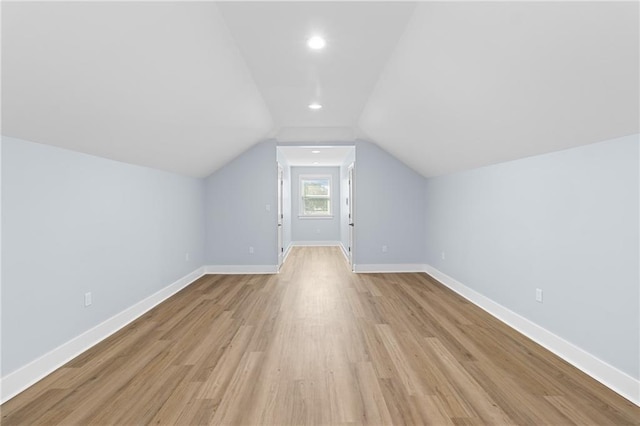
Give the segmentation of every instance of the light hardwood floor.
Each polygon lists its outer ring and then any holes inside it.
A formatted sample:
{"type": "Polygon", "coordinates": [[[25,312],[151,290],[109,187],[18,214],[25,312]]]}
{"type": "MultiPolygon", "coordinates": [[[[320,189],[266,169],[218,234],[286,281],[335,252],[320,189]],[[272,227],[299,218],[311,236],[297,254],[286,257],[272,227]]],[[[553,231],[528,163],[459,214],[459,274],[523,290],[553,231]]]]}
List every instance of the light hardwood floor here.
{"type": "Polygon", "coordinates": [[[554,424],[640,424],[640,409],[423,274],[352,274],[338,248],[333,247],[295,248],[279,275],[208,275],[2,406],[2,424],[180,424],[288,425],[355,424],[391,425],[412,424],[554,424]]]}

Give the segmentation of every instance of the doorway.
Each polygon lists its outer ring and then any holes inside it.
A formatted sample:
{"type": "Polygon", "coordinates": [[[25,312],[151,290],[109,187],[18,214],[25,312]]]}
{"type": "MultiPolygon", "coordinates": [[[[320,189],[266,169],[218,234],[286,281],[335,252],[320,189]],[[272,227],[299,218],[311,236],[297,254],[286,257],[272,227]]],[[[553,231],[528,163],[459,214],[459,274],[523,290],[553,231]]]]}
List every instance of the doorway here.
{"type": "Polygon", "coordinates": [[[349,179],[353,184],[355,159],[355,146],[344,143],[327,145],[319,144],[309,145],[293,144],[289,145],[279,144],[277,148],[278,176],[277,180],[278,210],[277,215],[278,265],[284,265],[289,248],[297,246],[337,246],[344,255],[345,262],[351,266],[355,258],[349,254],[355,244],[355,233],[350,228],[354,227],[355,188],[349,188],[349,179]],[[319,178],[329,177],[328,183],[322,186],[322,191],[316,186],[309,184],[310,177],[319,178]],[[315,200],[322,198],[322,202],[315,200]]]}

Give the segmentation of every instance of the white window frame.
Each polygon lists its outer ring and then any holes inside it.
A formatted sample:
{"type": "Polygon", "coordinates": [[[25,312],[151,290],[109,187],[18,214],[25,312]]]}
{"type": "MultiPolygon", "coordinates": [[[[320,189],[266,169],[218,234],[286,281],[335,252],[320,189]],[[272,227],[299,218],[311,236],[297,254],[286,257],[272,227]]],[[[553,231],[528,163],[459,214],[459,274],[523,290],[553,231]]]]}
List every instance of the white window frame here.
{"type": "Polygon", "coordinates": [[[328,174],[301,174],[299,177],[299,218],[306,219],[329,219],[333,218],[333,188],[332,175],[328,174]],[[305,198],[313,198],[311,197],[305,197],[304,192],[303,182],[307,180],[317,180],[320,179],[327,179],[329,183],[329,190],[327,196],[320,196],[316,198],[327,198],[329,201],[329,211],[325,214],[306,214],[304,208],[305,203],[304,202],[305,198]]]}

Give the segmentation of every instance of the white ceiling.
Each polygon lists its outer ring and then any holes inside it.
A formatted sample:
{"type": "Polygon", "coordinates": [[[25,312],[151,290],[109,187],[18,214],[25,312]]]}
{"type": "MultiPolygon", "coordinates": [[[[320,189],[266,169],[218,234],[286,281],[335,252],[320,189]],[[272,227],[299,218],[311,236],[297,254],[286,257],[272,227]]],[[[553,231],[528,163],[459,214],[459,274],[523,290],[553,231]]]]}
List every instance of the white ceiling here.
{"type": "Polygon", "coordinates": [[[206,176],[251,146],[272,129],[270,114],[215,4],[203,2],[174,3],[170,2],[32,2],[16,3],[2,2],[2,134],[8,135],[127,162],[194,176],[206,176]]]}
{"type": "Polygon", "coordinates": [[[337,128],[348,134],[354,127],[385,63],[391,54],[415,7],[415,3],[391,2],[225,2],[218,5],[272,115],[274,122],[270,135],[289,142],[289,128],[295,128],[296,140],[313,141],[326,138],[321,128],[337,128]],[[307,39],[314,35],[322,35],[328,44],[324,50],[312,51],[306,45],[307,39]],[[306,107],[313,102],[318,102],[324,107],[314,112],[306,107]]]}
{"type": "Polygon", "coordinates": [[[574,2],[503,2],[445,3],[432,2],[420,4],[382,75],[360,120],[361,129],[379,145],[425,176],[439,175],[590,143],[639,132],[639,58],[638,3],[574,2]]]}
{"type": "Polygon", "coordinates": [[[352,146],[326,146],[307,146],[303,147],[295,146],[280,146],[276,149],[286,158],[287,162],[290,166],[340,166],[344,164],[347,158],[356,148],[352,146]]]}
{"type": "Polygon", "coordinates": [[[639,42],[637,2],[431,2],[427,3],[357,2],[263,2],[249,3],[171,2],[2,2],[2,134],[197,177],[208,175],[257,142],[273,136],[281,141],[315,142],[342,141],[365,136],[425,176],[438,175],[639,132],[639,42]],[[308,51],[305,38],[316,32],[328,38],[323,51],[308,51]],[[325,106],[316,112],[306,106],[316,100],[325,106]]]}

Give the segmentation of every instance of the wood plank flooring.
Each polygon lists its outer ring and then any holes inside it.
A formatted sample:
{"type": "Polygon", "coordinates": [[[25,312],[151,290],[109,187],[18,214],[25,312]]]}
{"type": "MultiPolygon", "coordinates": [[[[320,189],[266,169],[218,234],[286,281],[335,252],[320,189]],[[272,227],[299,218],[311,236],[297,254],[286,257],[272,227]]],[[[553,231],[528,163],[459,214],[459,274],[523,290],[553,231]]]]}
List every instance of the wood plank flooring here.
{"type": "Polygon", "coordinates": [[[295,248],[279,275],[207,275],[111,337],[75,359],[1,407],[3,425],[66,424],[111,424],[346,425],[367,424],[378,425],[567,424],[640,424],[640,409],[423,274],[352,274],[339,250],[334,247],[295,248]]]}

